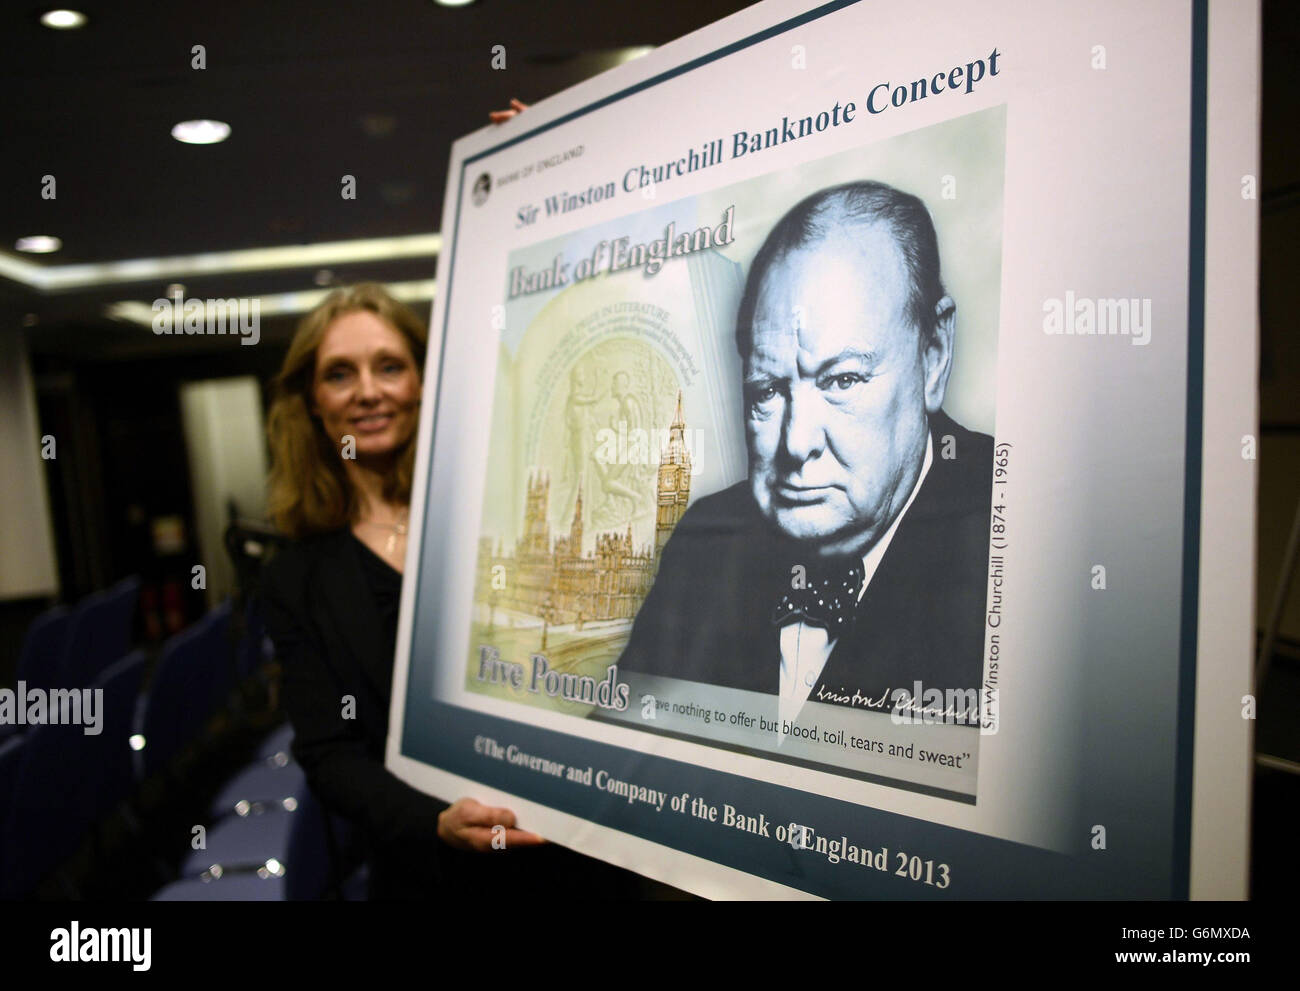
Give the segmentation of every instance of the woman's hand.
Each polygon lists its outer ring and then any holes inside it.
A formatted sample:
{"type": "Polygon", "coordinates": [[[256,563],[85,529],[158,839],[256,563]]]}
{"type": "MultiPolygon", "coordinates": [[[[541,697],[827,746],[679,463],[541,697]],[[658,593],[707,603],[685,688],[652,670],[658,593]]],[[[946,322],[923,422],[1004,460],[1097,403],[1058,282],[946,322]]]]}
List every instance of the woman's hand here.
{"type": "Polygon", "coordinates": [[[518,846],[535,846],[546,842],[542,837],[534,833],[515,828],[517,818],[510,809],[489,807],[471,798],[462,798],[439,814],[437,831],[439,838],[453,848],[483,852],[492,850],[494,837],[499,836],[497,847],[511,848],[518,846]],[[494,834],[494,826],[504,827],[494,834]]]}
{"type": "Polygon", "coordinates": [[[504,122],[516,116],[521,112],[527,109],[527,105],[517,99],[513,98],[510,101],[511,109],[490,112],[489,116],[492,123],[499,124],[504,122]]]}

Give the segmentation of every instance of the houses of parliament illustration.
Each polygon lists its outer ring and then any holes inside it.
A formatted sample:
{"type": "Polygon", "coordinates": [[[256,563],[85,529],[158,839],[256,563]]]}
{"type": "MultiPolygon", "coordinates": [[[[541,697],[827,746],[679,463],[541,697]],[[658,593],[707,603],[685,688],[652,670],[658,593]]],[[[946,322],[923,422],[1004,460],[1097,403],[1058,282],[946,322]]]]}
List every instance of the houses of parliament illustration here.
{"type": "Polygon", "coordinates": [[[578,630],[585,622],[633,618],[653,583],[663,547],[688,506],[692,465],[686,442],[680,391],[676,411],[660,461],[656,479],[657,508],[654,542],[636,548],[630,522],[625,532],[598,533],[592,553],[583,553],[583,504],[581,487],[567,535],[552,536],[549,518],[550,478],[545,470],[531,472],[525,500],[523,530],[512,553],[504,554],[499,542],[494,551],[492,537],[480,538],[478,551],[476,600],[541,618],[552,624],[573,623],[578,630]]]}

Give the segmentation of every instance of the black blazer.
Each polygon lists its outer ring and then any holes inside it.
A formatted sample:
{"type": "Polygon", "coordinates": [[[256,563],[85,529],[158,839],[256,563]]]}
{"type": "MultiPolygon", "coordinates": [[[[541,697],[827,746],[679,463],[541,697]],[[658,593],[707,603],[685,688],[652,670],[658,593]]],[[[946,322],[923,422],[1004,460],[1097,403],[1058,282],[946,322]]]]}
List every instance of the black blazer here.
{"type": "MultiPolygon", "coordinates": [[[[912,691],[914,681],[945,691],[977,689],[982,677],[993,439],[963,428],[941,412],[930,419],[934,453],[931,468],[856,609],[851,630],[839,638],[809,699],[842,704],[885,698],[897,687],[912,691]],[[944,459],[944,436],[954,437],[956,458],[944,459]]],[[[771,618],[781,597],[790,587],[793,566],[809,556],[760,517],[747,480],[696,502],[682,518],[666,544],[655,583],[636,619],[619,665],[627,670],[773,694],[779,693],[780,633],[771,618]]]]}
{"type": "MultiPolygon", "coordinates": [[[[444,845],[436,841],[437,816],[447,805],[402,782],[384,767],[393,659],[385,647],[389,643],[360,556],[363,550],[347,529],[297,542],[281,551],[267,567],[263,580],[266,625],[283,667],[283,702],[294,729],[292,753],[304,769],[311,789],[327,807],[361,826],[375,848],[382,853],[422,848],[424,861],[435,857],[444,845]],[[355,719],[343,719],[343,696],[355,698],[355,719]]],[[[424,864],[431,877],[436,874],[436,864],[424,864]]]]}

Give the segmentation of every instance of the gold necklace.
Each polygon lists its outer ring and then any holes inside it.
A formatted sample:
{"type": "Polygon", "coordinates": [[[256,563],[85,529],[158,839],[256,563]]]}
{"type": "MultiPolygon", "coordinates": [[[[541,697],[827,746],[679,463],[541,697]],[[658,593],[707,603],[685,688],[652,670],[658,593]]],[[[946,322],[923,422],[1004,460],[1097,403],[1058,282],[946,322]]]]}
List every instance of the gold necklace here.
{"type": "Polygon", "coordinates": [[[385,546],[385,554],[394,554],[398,537],[405,537],[408,532],[408,526],[404,513],[402,518],[398,523],[386,523],[373,520],[362,520],[363,523],[384,528],[392,531],[388,537],[385,546]]]}

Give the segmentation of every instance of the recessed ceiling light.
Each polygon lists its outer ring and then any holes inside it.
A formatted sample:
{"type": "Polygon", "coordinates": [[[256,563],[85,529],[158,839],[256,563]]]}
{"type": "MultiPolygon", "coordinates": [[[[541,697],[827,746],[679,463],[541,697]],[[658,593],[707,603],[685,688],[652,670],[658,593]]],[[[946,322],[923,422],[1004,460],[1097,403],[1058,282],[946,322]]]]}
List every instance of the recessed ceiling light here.
{"type": "Polygon", "coordinates": [[[78,11],[67,9],[55,9],[45,12],[40,18],[42,25],[54,29],[74,29],[84,26],[87,20],[86,16],[78,11]]]}
{"type": "Polygon", "coordinates": [[[179,122],[171,129],[171,136],[181,142],[191,144],[211,144],[223,141],[228,137],[231,132],[230,125],[221,121],[202,119],[179,122]]]}
{"type": "Polygon", "coordinates": [[[442,6],[453,7],[465,6],[475,1],[473,0],[435,0],[435,3],[442,6]]]}
{"type": "Polygon", "coordinates": [[[28,253],[49,253],[59,251],[62,246],[61,240],[57,237],[45,235],[35,235],[19,238],[15,243],[16,250],[28,253]]]}

